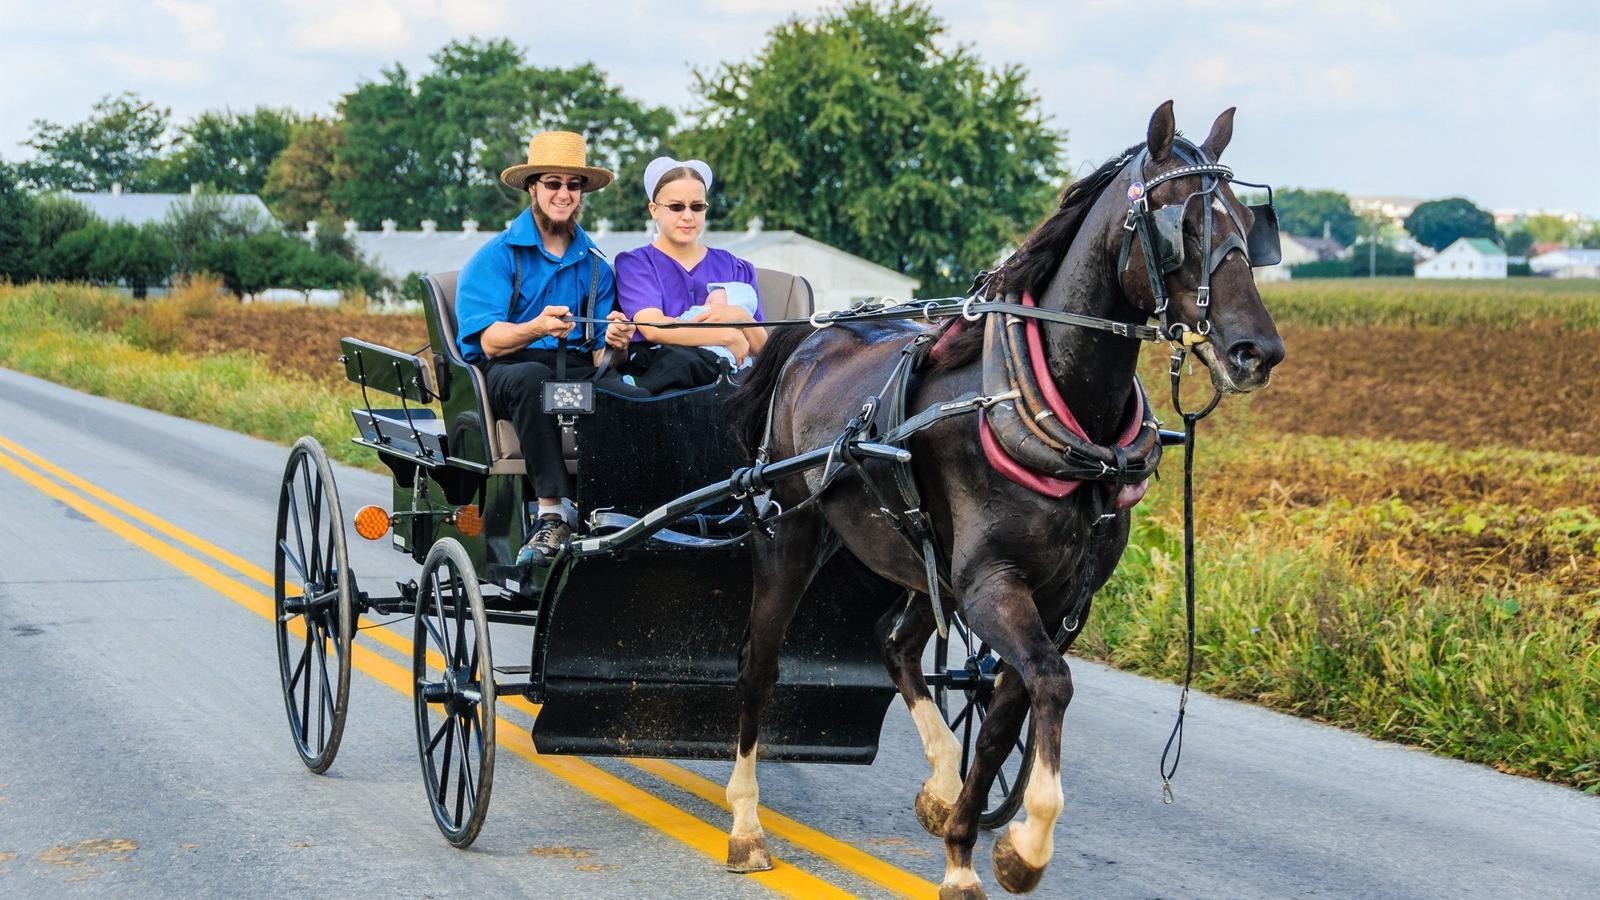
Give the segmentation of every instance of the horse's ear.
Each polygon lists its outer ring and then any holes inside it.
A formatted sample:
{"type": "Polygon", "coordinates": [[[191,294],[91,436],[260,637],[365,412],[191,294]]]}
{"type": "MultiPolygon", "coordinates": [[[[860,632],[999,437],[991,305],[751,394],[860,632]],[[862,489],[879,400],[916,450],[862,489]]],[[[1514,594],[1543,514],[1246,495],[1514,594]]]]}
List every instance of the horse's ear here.
{"type": "Polygon", "coordinates": [[[1152,115],[1147,132],[1147,146],[1151,160],[1158,163],[1164,161],[1171,149],[1175,133],[1175,124],[1172,100],[1168,100],[1158,107],[1152,115]]]}
{"type": "Polygon", "coordinates": [[[1233,128],[1233,121],[1236,108],[1230,107],[1219,115],[1215,121],[1208,136],[1203,143],[1202,148],[1212,161],[1219,160],[1222,153],[1231,140],[1233,128]]]}

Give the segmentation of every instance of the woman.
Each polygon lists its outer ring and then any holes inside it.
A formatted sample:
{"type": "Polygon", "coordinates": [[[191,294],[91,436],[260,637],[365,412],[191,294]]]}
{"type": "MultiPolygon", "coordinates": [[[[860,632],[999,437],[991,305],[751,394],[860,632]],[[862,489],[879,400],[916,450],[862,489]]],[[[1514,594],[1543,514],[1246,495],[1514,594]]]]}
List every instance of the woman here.
{"type": "Polygon", "coordinates": [[[761,321],[754,265],[726,251],[705,246],[700,240],[706,224],[707,192],[714,179],[709,165],[699,160],[680,161],[660,156],[648,165],[643,179],[651,216],[658,226],[658,235],[649,245],[618,254],[615,260],[619,308],[639,325],[626,369],[641,387],[654,393],[709,384],[717,378],[722,365],[714,348],[724,349],[737,367],[762,349],[767,339],[764,327],[665,329],[651,326],[685,319],[698,322],[744,323],[761,321]],[[702,308],[691,316],[684,315],[697,307],[702,308]]]}

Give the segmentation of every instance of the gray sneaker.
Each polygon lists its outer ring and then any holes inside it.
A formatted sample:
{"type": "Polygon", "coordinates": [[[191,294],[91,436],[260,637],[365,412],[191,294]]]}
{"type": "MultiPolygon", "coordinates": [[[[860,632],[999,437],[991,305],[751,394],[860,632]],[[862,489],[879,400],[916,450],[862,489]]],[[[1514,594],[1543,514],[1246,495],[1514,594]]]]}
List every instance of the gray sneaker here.
{"type": "Polygon", "coordinates": [[[517,557],[517,564],[521,565],[536,560],[550,560],[557,554],[570,538],[572,530],[561,515],[552,513],[539,515],[535,521],[535,529],[527,542],[521,549],[517,557]]]}

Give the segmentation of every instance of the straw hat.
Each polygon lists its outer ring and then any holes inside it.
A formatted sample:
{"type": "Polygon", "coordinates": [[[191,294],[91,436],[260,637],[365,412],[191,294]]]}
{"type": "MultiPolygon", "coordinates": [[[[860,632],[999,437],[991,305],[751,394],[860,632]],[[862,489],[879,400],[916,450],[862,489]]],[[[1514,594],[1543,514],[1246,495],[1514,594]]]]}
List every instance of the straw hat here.
{"type": "Polygon", "coordinates": [[[598,191],[608,185],[615,175],[607,169],[587,165],[585,138],[577,133],[562,131],[549,131],[534,135],[528,145],[528,163],[508,167],[500,174],[503,183],[519,191],[526,190],[529,179],[535,175],[550,173],[582,176],[588,179],[584,192],[598,191]]]}

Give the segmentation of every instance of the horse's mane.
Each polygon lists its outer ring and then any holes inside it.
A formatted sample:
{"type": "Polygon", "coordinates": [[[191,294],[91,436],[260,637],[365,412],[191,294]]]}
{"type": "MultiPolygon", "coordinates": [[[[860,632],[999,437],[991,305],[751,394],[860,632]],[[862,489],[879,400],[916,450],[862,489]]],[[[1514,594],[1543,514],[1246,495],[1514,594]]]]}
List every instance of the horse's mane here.
{"type": "MultiPolygon", "coordinates": [[[[1020,246],[991,276],[983,292],[990,297],[1026,291],[1037,297],[1041,295],[1055,275],[1093,205],[1115,176],[1145,144],[1139,143],[1106,161],[1089,176],[1071,182],[1062,193],[1056,209],[1029,233],[1020,246]]],[[[968,363],[978,355],[982,341],[982,329],[967,328],[949,338],[947,344],[935,358],[933,366],[939,369],[955,368],[968,363]]]]}

